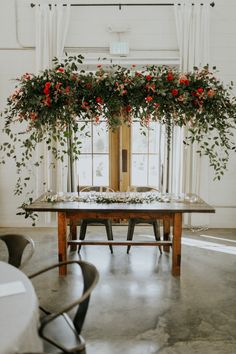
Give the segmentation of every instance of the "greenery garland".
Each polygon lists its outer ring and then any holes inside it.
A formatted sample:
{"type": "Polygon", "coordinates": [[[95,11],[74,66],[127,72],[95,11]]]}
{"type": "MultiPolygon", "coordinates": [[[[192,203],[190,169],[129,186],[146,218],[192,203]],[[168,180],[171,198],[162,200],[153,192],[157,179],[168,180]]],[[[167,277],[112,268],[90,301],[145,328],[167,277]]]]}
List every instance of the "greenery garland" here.
{"type": "MultiPolygon", "coordinates": [[[[87,72],[78,69],[84,58],[80,55],[72,57],[67,55],[61,63],[55,57],[53,69],[47,69],[37,74],[31,74],[27,73],[17,80],[16,91],[8,98],[6,110],[1,114],[5,122],[3,131],[7,136],[7,140],[0,145],[0,149],[3,153],[0,162],[5,163],[6,157],[14,159],[19,178],[16,185],[15,194],[21,194],[26,186],[29,176],[21,177],[22,171],[32,160],[34,152],[38,144],[45,141],[49,152],[50,150],[55,158],[63,161],[66,155],[72,155],[74,159],[78,158],[81,144],[78,131],[85,129],[78,124],[79,120],[99,122],[105,119],[109,128],[115,129],[123,123],[131,125],[133,120],[139,121],[141,126],[148,127],[151,121],[157,121],[167,125],[168,140],[173,126],[187,127],[187,134],[183,144],[190,144],[197,143],[199,155],[208,155],[210,165],[214,168],[215,178],[220,179],[226,169],[230,150],[236,150],[233,134],[236,124],[236,98],[231,94],[232,82],[230,87],[225,87],[206,66],[202,69],[194,68],[193,72],[181,73],[176,69],[168,66],[147,66],[138,71],[135,65],[127,68],[116,65],[105,67],[98,65],[96,72],[87,72]],[[72,144],[66,144],[73,137],[72,144]]],[[[39,166],[42,162],[44,157],[42,154],[32,165],[39,166]]]]}

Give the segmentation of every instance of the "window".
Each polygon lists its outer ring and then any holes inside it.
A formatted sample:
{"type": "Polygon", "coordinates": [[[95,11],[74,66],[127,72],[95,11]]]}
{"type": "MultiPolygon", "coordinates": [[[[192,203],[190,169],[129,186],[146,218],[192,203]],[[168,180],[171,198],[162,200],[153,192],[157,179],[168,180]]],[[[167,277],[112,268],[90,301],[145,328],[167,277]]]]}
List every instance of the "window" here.
{"type": "Polygon", "coordinates": [[[162,173],[163,157],[161,153],[164,149],[163,128],[158,122],[151,122],[148,128],[144,128],[140,129],[140,124],[137,122],[132,124],[131,131],[131,185],[138,186],[152,186],[160,189],[161,182],[162,178],[162,173]]]}
{"type": "Polygon", "coordinates": [[[91,122],[87,122],[81,121],[80,123],[81,129],[80,138],[82,142],[81,154],[77,163],[77,174],[79,177],[79,185],[82,186],[96,185],[109,186],[109,133],[106,127],[106,123],[102,121],[98,124],[91,122]]]}

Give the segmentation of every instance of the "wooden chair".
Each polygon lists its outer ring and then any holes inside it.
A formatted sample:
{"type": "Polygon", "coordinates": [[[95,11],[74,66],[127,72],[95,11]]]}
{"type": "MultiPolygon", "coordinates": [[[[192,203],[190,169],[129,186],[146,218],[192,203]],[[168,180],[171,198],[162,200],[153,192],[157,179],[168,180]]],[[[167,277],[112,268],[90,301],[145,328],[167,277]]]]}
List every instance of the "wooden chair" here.
{"type": "MultiPolygon", "coordinates": [[[[148,220],[140,218],[130,218],[128,222],[127,241],[131,241],[133,239],[134,229],[136,224],[144,223],[147,224],[151,224],[153,227],[154,234],[156,241],[159,241],[160,239],[160,222],[155,219],[148,220]]],[[[131,192],[145,192],[158,191],[157,189],[150,187],[142,186],[132,187],[130,189],[131,192]]],[[[127,246],[127,254],[129,253],[131,246],[127,246]]],[[[160,246],[159,245],[159,250],[162,255],[162,251],[160,246]]]]}
{"type": "Polygon", "coordinates": [[[17,234],[6,234],[4,235],[0,235],[0,240],[4,242],[6,244],[8,252],[8,263],[18,268],[22,268],[29,260],[32,256],[35,250],[35,245],[32,239],[29,237],[23,235],[17,234]],[[22,260],[23,254],[27,246],[29,247],[29,252],[27,256],[22,263],[22,260]]]}
{"type": "MultiPolygon", "coordinates": [[[[95,266],[87,262],[79,260],[81,261],[69,261],[55,264],[39,271],[29,276],[30,280],[57,267],[64,265],[69,265],[73,264],[78,265],[81,269],[83,280],[83,291],[79,298],[68,305],[54,312],[49,311],[41,306],[40,308],[43,314],[39,328],[39,334],[44,343],[44,352],[49,354],[53,352],[71,354],[86,354],[85,341],[81,335],[82,328],[84,323],[88,308],[91,294],[97,283],[98,282],[99,274],[95,266]],[[72,320],[67,313],[74,308],[78,307],[72,320]]],[[[60,297],[61,304],[63,304],[63,297],[60,297]]]]}
{"type": "MultiPolygon", "coordinates": [[[[112,220],[110,219],[105,219],[97,218],[95,219],[91,218],[81,219],[80,233],[79,238],[80,240],[84,240],[86,235],[87,227],[90,224],[102,224],[104,225],[106,229],[107,239],[109,240],[113,240],[112,224],[112,220]]],[[[90,187],[85,187],[80,190],[80,192],[89,192],[93,191],[98,192],[114,192],[111,188],[107,187],[99,186],[88,186],[90,187]]],[[[110,244],[109,247],[112,254],[113,252],[113,248],[110,244]]],[[[79,244],[78,252],[80,252],[80,250],[82,246],[80,245],[79,244]]]]}

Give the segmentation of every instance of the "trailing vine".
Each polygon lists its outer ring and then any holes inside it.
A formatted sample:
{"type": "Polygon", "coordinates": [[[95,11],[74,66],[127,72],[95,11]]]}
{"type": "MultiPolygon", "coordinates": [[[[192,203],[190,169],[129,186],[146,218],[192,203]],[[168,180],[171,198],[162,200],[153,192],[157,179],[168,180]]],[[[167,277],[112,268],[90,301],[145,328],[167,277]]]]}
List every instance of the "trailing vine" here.
{"type": "Polygon", "coordinates": [[[3,132],[7,139],[0,144],[1,157],[0,163],[4,164],[7,158],[14,160],[18,177],[14,193],[18,195],[23,194],[30,177],[21,171],[40,166],[44,158],[42,154],[35,160],[35,151],[37,146],[42,143],[46,144],[48,152],[52,153],[54,159],[64,161],[66,156],[71,156],[77,160],[79,155],[81,144],[78,133],[85,128],[79,125],[79,120],[99,122],[106,120],[108,128],[115,129],[122,124],[131,125],[133,120],[139,121],[141,126],[148,127],[151,121],[157,121],[167,126],[167,143],[170,143],[172,127],[176,126],[185,127],[187,132],[184,145],[197,144],[197,153],[208,157],[210,166],[214,169],[216,179],[220,179],[226,170],[230,151],[236,150],[233,132],[236,126],[236,99],[231,93],[232,85],[226,88],[207,66],[202,69],[194,68],[192,72],[182,73],[173,67],[165,66],[147,66],[138,71],[135,65],[127,68],[116,65],[106,66],[98,65],[96,73],[80,70],[80,65],[83,61],[83,56],[66,56],[62,63],[55,58],[53,68],[44,70],[38,74],[32,74],[26,73],[17,80],[16,88],[12,95],[8,98],[6,108],[1,115],[5,122],[3,132]]]}

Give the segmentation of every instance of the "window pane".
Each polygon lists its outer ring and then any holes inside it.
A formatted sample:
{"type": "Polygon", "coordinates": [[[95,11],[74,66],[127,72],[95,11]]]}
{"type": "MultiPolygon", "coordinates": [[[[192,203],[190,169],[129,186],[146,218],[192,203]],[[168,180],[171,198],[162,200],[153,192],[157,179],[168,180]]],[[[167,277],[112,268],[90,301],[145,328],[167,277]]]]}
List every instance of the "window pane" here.
{"type": "Polygon", "coordinates": [[[142,131],[140,128],[140,124],[138,123],[132,123],[132,153],[139,153],[137,152],[147,153],[148,151],[148,133],[147,129],[144,130],[145,133],[146,131],[146,135],[142,134],[143,129],[142,131]]]}
{"type": "Polygon", "coordinates": [[[82,128],[83,130],[78,133],[81,143],[82,141],[81,149],[81,153],[91,153],[92,151],[92,146],[91,129],[91,122],[86,123],[84,122],[79,122],[78,126],[79,124],[80,129],[82,128]],[[83,128],[84,126],[84,130],[83,128]]]}
{"type": "Polygon", "coordinates": [[[94,158],[93,163],[94,161],[93,170],[93,185],[106,186],[110,185],[109,184],[109,160],[108,155],[94,155],[94,158]]]}
{"type": "Polygon", "coordinates": [[[159,162],[158,155],[149,155],[149,179],[148,183],[149,185],[154,187],[159,188],[159,162]]]}
{"type": "Polygon", "coordinates": [[[105,122],[101,122],[103,123],[93,125],[93,145],[94,153],[108,153],[109,145],[109,133],[105,122]]]}
{"type": "Polygon", "coordinates": [[[133,154],[132,157],[132,166],[131,181],[131,185],[142,186],[148,185],[147,184],[147,155],[137,155],[133,154]]]}
{"type": "Polygon", "coordinates": [[[77,163],[77,174],[79,177],[79,185],[81,186],[85,186],[92,185],[92,156],[90,155],[80,155],[79,159],[77,163]]]}
{"type": "Polygon", "coordinates": [[[153,122],[150,124],[149,135],[149,153],[158,153],[159,147],[159,139],[160,141],[159,134],[160,130],[159,127],[160,127],[158,122],[153,122]]]}

